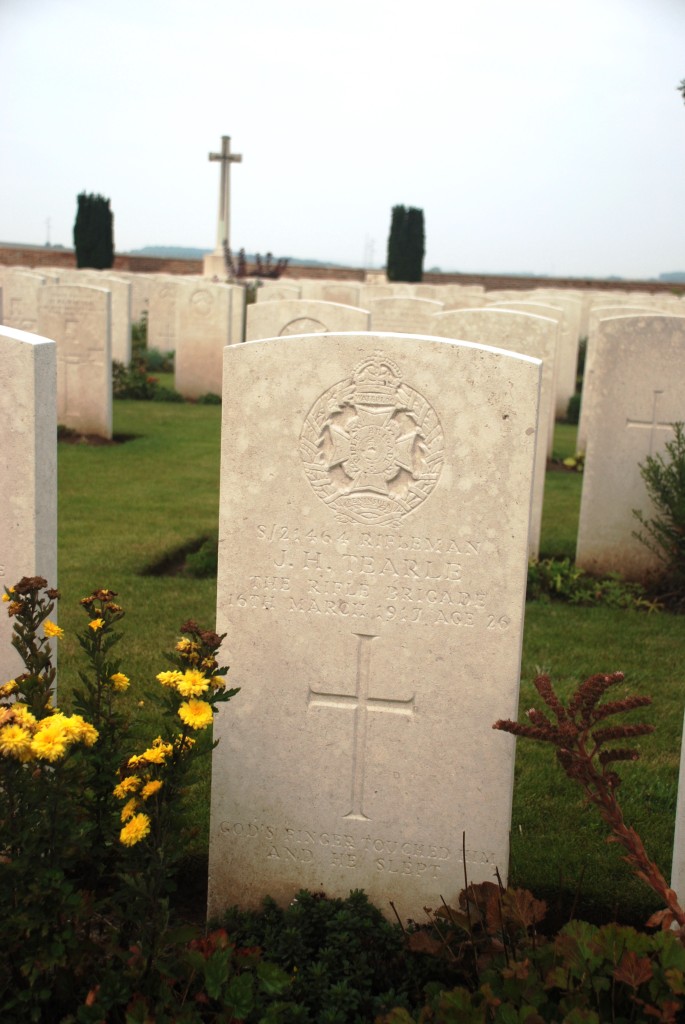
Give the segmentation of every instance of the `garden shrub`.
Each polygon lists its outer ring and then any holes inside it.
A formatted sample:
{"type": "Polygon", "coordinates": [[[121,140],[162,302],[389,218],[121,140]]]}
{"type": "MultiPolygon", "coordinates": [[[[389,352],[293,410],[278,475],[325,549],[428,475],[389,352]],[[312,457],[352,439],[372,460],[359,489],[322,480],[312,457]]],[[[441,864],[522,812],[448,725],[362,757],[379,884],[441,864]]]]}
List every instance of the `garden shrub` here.
{"type": "Polygon", "coordinates": [[[634,532],[635,537],[656,554],[663,566],[662,585],[667,592],[663,597],[681,607],[685,605],[685,424],[677,422],[673,424],[673,438],[665,444],[666,456],[659,453],[655,456],[650,456],[638,466],[649,496],[656,510],[653,516],[647,517],[639,510],[633,510],[633,514],[644,530],[634,532]]]}
{"type": "Polygon", "coordinates": [[[580,606],[603,606],[615,608],[631,608],[647,611],[657,611],[660,607],[659,603],[651,598],[644,586],[638,583],[623,580],[617,572],[603,577],[595,577],[576,566],[570,558],[557,559],[547,558],[529,561],[526,600],[558,600],[580,606]]]}
{"type": "Polygon", "coordinates": [[[140,688],[126,676],[116,652],[124,613],[113,590],[97,589],[80,601],[87,620],[77,639],[86,664],[69,709],[54,706],[55,674],[51,646],[64,635],[53,615],[60,594],[39,577],[24,578],[4,592],[3,605],[13,622],[13,643],[25,670],[0,687],[0,943],[0,1020],[5,1024],[173,1024],[244,1021],[248,1024],[385,1024],[487,1022],[676,1022],[685,1014],[685,912],[633,829],[625,824],[616,794],[620,781],[616,765],[637,759],[638,751],[624,744],[653,731],[649,724],[607,724],[614,717],[649,705],[650,697],[632,696],[606,701],[609,690],[624,680],[622,674],[589,676],[564,705],[546,675],[534,682],[547,710],[529,709],[526,723],[499,720],[494,728],[552,744],[563,771],[582,786],[588,802],[598,810],[635,873],[659,895],[664,906],[646,923],[656,935],[611,923],[599,927],[575,920],[550,937],[540,932],[546,905],[524,890],[509,890],[490,882],[468,885],[453,908],[438,899],[425,924],[391,925],[359,890],[342,900],[304,891],[285,909],[266,899],[261,913],[231,910],[207,931],[184,923],[173,910],[174,888],[188,884],[179,874],[187,839],[185,808],[192,797],[193,769],[213,749],[208,730],[218,705],[239,693],[227,687],[217,656],[223,637],[188,620],[168,660],[171,667],[157,674],[155,696],[164,723],[156,738],[139,743],[140,688]]]}

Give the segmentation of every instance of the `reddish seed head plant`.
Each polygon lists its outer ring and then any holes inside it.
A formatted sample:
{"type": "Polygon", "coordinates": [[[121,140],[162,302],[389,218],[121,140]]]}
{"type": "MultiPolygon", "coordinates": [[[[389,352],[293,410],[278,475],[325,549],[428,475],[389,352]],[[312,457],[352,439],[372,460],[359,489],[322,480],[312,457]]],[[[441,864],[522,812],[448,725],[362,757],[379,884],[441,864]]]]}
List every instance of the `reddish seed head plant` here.
{"type": "Polygon", "coordinates": [[[604,724],[612,716],[650,705],[653,701],[647,696],[630,696],[621,700],[601,702],[607,691],[625,679],[623,673],[590,675],[578,688],[566,706],[559,699],[547,674],[539,675],[533,683],[552,715],[532,707],[526,714],[530,724],[499,719],[492,727],[519,736],[551,743],[556,747],[557,759],[568,777],[577,781],[612,831],[609,841],[618,842],[627,850],[624,858],[639,878],[653,889],[664,903],[664,909],[654,914],[646,924],[651,927],[669,928],[675,923],[679,926],[681,938],[685,938],[685,912],[655,863],[650,859],[638,834],[625,823],[616,795],[621,780],[611,766],[619,761],[637,761],[640,755],[636,749],[615,744],[651,733],[655,727],[645,723],[613,725],[604,724]]]}

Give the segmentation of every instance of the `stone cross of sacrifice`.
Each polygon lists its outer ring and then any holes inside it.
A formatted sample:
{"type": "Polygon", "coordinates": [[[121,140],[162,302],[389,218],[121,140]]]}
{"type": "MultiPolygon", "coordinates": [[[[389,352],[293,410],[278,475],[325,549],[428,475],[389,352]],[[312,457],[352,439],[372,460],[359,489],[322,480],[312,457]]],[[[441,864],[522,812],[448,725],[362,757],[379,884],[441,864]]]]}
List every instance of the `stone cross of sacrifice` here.
{"type": "Polygon", "coordinates": [[[230,153],[230,137],[222,136],[221,153],[209,153],[209,161],[221,161],[220,187],[216,245],[215,254],[223,256],[223,243],[230,245],[230,162],[242,162],[242,155],[230,153]]]}

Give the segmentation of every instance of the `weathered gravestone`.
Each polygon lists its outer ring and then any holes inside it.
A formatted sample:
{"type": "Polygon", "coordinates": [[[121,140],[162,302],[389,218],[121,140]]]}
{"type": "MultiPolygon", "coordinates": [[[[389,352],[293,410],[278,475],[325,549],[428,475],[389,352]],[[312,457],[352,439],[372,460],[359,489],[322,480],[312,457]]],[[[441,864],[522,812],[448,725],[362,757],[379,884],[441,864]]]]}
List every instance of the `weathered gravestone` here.
{"type": "Polygon", "coordinates": [[[301,298],[337,303],[360,308],[360,283],[346,281],[304,280],[301,283],[301,298]]]}
{"type": "Polygon", "coordinates": [[[408,297],[389,297],[370,300],[367,304],[371,314],[371,329],[376,332],[397,332],[424,335],[430,334],[433,315],[442,312],[444,307],[442,303],[427,299],[408,297]]]}
{"type": "Polygon", "coordinates": [[[293,299],[299,299],[301,296],[301,286],[295,283],[271,282],[260,282],[256,290],[255,296],[257,302],[278,301],[293,299]]]}
{"type": "Polygon", "coordinates": [[[557,320],[559,327],[559,341],[557,349],[555,411],[556,418],[562,420],[566,418],[570,398],[575,393],[579,343],[578,326],[580,320],[579,316],[571,320],[561,304],[550,305],[545,302],[508,300],[490,304],[499,308],[528,313],[557,320]]]}
{"type": "Polygon", "coordinates": [[[87,286],[46,284],[40,290],[38,300],[38,321],[39,333],[55,340],[57,347],[57,411],[58,423],[84,434],[91,434],[110,439],[112,436],[111,294],[108,290],[87,286]]]}
{"type": "Polygon", "coordinates": [[[505,349],[542,360],[539,420],[536,444],[529,540],[529,556],[537,559],[539,552],[547,458],[551,455],[555,422],[555,378],[558,326],[557,321],[521,312],[486,308],[480,309],[454,310],[436,314],[431,332],[437,336],[463,340],[505,349]]]}
{"type": "MultiPolygon", "coordinates": [[[[620,305],[595,305],[590,308],[588,314],[588,329],[586,337],[586,348],[583,372],[583,382],[579,412],[576,445],[576,451],[585,452],[587,448],[587,442],[588,396],[598,395],[591,383],[595,373],[595,355],[596,337],[601,321],[620,316],[652,315],[656,310],[624,303],[620,305]]],[[[595,418],[595,426],[601,426],[601,422],[595,418]]]]}
{"type": "Polygon", "coordinates": [[[3,322],[6,326],[19,330],[33,332],[37,331],[38,303],[38,295],[46,280],[45,276],[25,270],[12,268],[5,273],[3,285],[3,322]]]}
{"type": "Polygon", "coordinates": [[[221,394],[223,349],[231,340],[232,304],[234,290],[230,285],[210,283],[204,279],[197,283],[185,282],[177,284],[176,314],[177,318],[177,339],[174,365],[176,390],[186,398],[195,398],[208,393],[221,394]]]}
{"type": "MultiPolygon", "coordinates": [[[[0,491],[3,495],[0,516],[0,593],[24,576],[42,575],[53,586],[57,586],[57,484],[56,347],[52,340],[6,327],[0,327],[0,420],[2,424],[2,438],[0,444],[0,491]]],[[[0,607],[0,683],[4,683],[23,670],[23,663],[10,644],[13,622],[7,615],[7,604],[0,607]]]]}
{"type": "Polygon", "coordinates": [[[586,397],[588,442],[583,480],[576,561],[582,569],[599,574],[616,571],[631,579],[642,579],[659,568],[659,559],[632,535],[640,526],[631,511],[639,508],[648,519],[654,511],[639,470],[648,455],[663,453],[665,444],[672,436],[671,423],[685,420],[685,317],[652,316],[624,316],[600,321],[596,337],[593,375],[587,383],[586,397]]]}
{"type": "Polygon", "coordinates": [[[247,341],[283,336],[332,332],[365,331],[369,329],[370,318],[367,310],[336,303],[301,299],[282,299],[247,306],[246,333],[247,341]]]}
{"type": "Polygon", "coordinates": [[[250,343],[225,349],[217,629],[227,633],[226,658],[240,693],[216,720],[213,769],[209,885],[210,914],[232,903],[257,907],[265,895],[290,901],[301,886],[340,896],[359,886],[388,914],[390,898],[403,916],[421,917],[425,903],[454,899],[464,883],[461,834],[465,831],[467,870],[473,882],[507,875],[514,742],[491,728],[498,718],[516,717],[526,577],[528,525],[540,371],[538,360],[464,343],[410,336],[327,334],[250,343]]]}
{"type": "Polygon", "coordinates": [[[149,283],[148,300],[147,342],[149,348],[153,348],[161,352],[175,352],[177,339],[177,304],[178,290],[182,279],[169,275],[157,275],[149,283]]]}

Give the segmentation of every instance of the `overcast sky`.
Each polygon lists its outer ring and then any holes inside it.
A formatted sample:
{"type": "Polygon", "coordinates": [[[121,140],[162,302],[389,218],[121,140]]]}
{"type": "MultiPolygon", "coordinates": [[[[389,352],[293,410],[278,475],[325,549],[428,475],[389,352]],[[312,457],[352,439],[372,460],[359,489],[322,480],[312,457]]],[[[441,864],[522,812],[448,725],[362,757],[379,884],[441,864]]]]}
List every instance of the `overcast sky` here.
{"type": "Polygon", "coordinates": [[[207,159],[225,133],[244,160],[231,168],[231,245],[249,251],[378,267],[385,259],[392,205],[423,207],[426,227],[425,269],[648,278],[685,267],[685,106],[676,87],[685,76],[685,0],[276,0],[0,0],[0,143],[0,241],[71,245],[78,192],[100,192],[111,199],[118,252],[153,245],[215,246],[219,167],[207,159]]]}

